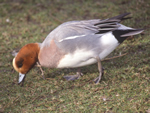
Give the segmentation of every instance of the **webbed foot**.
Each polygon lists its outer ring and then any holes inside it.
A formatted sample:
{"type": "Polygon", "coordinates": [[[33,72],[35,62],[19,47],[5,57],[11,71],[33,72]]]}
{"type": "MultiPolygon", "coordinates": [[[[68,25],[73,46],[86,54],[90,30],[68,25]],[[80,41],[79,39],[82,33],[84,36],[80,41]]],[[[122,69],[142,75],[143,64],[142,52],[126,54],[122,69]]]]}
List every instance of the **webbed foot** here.
{"type": "Polygon", "coordinates": [[[65,79],[69,81],[78,79],[82,76],[84,75],[80,72],[77,72],[76,75],[70,75],[64,76],[65,79]]]}

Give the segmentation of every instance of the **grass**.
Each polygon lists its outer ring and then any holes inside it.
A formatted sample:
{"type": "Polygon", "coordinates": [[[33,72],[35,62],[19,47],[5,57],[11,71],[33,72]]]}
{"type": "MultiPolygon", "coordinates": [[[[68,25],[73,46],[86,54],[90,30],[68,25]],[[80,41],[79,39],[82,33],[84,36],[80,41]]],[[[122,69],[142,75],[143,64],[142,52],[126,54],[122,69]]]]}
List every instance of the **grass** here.
{"type": "Polygon", "coordinates": [[[150,14],[149,10],[150,4],[150,0],[103,0],[99,1],[95,0],[78,0],[74,1],[64,0],[53,0],[49,1],[43,0],[32,0],[28,1],[24,0],[1,0],[0,3],[1,10],[0,11],[0,112],[52,112],[87,112],[91,113],[100,112],[122,112],[127,113],[138,112],[150,112],[150,28],[150,14]],[[78,20],[100,18],[102,19],[118,15],[125,12],[131,12],[132,19],[123,22],[125,25],[137,28],[144,28],[145,30],[144,35],[139,35],[127,40],[108,56],[112,57],[117,55],[127,53],[125,56],[102,62],[103,67],[105,67],[104,75],[101,81],[98,85],[95,85],[92,80],[98,76],[97,64],[82,68],[84,76],[78,80],[69,82],[63,79],[63,76],[67,74],[71,74],[75,72],[75,70],[62,69],[64,70],[43,68],[46,76],[46,80],[43,80],[39,68],[35,66],[27,75],[24,87],[17,86],[18,74],[13,68],[12,63],[13,56],[11,55],[12,51],[19,49],[27,43],[42,42],[48,34],[51,31],[61,23],[72,20],[78,20]]]}

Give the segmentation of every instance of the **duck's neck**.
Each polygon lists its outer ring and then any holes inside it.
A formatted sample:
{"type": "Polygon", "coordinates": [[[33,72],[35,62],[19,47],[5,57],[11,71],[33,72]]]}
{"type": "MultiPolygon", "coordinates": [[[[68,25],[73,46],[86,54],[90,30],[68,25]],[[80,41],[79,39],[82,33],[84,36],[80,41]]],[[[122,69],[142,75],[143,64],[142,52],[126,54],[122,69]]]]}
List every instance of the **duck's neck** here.
{"type": "Polygon", "coordinates": [[[34,48],[34,53],[33,51],[34,55],[34,56],[37,62],[39,62],[38,56],[39,56],[40,49],[40,45],[42,44],[39,43],[34,43],[33,50],[34,48]]]}

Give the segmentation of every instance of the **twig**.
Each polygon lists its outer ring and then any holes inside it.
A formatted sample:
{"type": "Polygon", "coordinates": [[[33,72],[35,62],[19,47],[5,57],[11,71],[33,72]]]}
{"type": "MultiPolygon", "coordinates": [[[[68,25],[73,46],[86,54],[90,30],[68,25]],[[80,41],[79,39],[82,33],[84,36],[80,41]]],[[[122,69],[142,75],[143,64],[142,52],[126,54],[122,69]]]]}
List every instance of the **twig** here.
{"type": "Polygon", "coordinates": [[[118,56],[115,56],[110,58],[106,58],[100,61],[104,61],[113,59],[124,56],[128,53],[126,53],[118,56]]]}
{"type": "Polygon", "coordinates": [[[39,97],[41,96],[38,96],[36,97],[29,102],[28,104],[31,104],[39,97]]]}
{"type": "Polygon", "coordinates": [[[18,96],[15,98],[10,102],[3,107],[4,110],[6,107],[7,107],[17,99],[20,97],[18,96]]]}
{"type": "Polygon", "coordinates": [[[58,22],[60,23],[64,23],[63,22],[54,16],[52,16],[54,15],[50,13],[50,16],[58,22]]]}

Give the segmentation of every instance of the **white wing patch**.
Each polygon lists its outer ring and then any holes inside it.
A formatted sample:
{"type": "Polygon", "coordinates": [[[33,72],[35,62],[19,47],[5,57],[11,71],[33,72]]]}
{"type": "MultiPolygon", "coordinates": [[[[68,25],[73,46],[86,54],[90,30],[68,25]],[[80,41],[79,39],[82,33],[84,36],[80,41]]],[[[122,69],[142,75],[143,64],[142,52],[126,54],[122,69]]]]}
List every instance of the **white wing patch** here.
{"type": "Polygon", "coordinates": [[[85,35],[79,35],[77,36],[73,36],[67,37],[64,39],[59,40],[58,42],[61,42],[65,40],[74,39],[80,37],[87,36],[85,35]]]}

